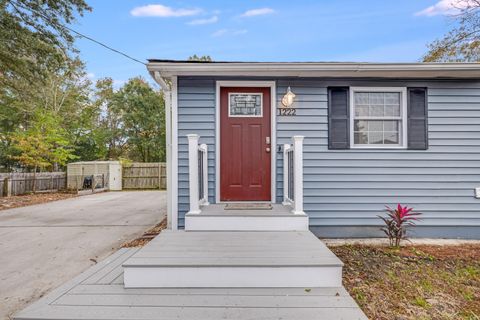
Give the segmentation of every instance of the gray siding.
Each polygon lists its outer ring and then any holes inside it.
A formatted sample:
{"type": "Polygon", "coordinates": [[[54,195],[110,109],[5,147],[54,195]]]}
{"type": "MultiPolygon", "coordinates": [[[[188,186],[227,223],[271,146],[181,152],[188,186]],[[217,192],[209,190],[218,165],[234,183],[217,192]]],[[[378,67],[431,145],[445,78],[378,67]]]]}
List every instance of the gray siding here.
{"type": "MultiPolygon", "coordinates": [[[[277,104],[289,85],[296,96],[297,117],[277,117],[277,145],[288,143],[294,134],[304,135],[304,207],[309,216],[311,227],[330,226],[370,226],[379,224],[378,214],[382,213],[385,205],[393,205],[399,202],[411,206],[424,213],[421,224],[427,226],[480,226],[480,199],[474,199],[474,188],[480,186],[480,82],[404,81],[340,81],[308,79],[277,79],[277,104]],[[429,130],[429,150],[328,150],[327,111],[327,86],[357,86],[361,85],[382,86],[428,86],[429,130]]],[[[209,144],[210,201],[214,201],[214,189],[215,81],[211,79],[192,79],[179,80],[179,225],[183,226],[184,213],[188,210],[188,175],[186,133],[197,133],[202,136],[201,141],[209,144]]],[[[281,201],[283,181],[282,153],[277,151],[277,202],[281,201]]]]}

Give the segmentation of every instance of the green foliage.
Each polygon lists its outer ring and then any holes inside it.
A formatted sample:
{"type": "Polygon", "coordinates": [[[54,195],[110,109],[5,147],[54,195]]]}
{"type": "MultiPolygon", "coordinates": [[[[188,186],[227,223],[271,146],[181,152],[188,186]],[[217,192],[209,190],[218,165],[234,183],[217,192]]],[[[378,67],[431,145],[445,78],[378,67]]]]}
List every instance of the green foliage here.
{"type": "Polygon", "coordinates": [[[456,7],[461,9],[459,14],[452,17],[456,23],[454,27],[443,37],[429,44],[429,52],[422,58],[426,62],[475,62],[480,61],[480,0],[457,0],[452,4],[456,7]]]}
{"type": "Polygon", "coordinates": [[[19,78],[34,84],[42,81],[52,64],[58,64],[65,60],[73,49],[74,36],[63,26],[74,22],[77,15],[82,16],[84,12],[92,9],[82,0],[60,0],[54,1],[32,0],[0,0],[0,58],[0,85],[15,90],[20,90],[15,86],[19,78]]]}
{"type": "Polygon", "coordinates": [[[36,111],[30,127],[26,129],[20,128],[12,134],[11,139],[14,143],[12,147],[16,155],[11,156],[25,167],[32,168],[35,172],[39,169],[46,169],[56,164],[61,165],[65,165],[68,161],[76,158],[67,138],[67,134],[65,130],[60,127],[60,118],[48,112],[36,111]]]}
{"type": "Polygon", "coordinates": [[[211,57],[209,55],[197,56],[195,53],[194,55],[189,57],[188,60],[189,61],[198,61],[209,62],[213,61],[211,57]]]}
{"type": "Polygon", "coordinates": [[[131,159],[144,162],[156,162],[165,160],[165,130],[164,126],[165,120],[164,105],[164,101],[162,93],[155,92],[143,78],[133,78],[126,83],[115,95],[115,102],[122,115],[122,122],[125,140],[129,147],[128,153],[131,159]]]}

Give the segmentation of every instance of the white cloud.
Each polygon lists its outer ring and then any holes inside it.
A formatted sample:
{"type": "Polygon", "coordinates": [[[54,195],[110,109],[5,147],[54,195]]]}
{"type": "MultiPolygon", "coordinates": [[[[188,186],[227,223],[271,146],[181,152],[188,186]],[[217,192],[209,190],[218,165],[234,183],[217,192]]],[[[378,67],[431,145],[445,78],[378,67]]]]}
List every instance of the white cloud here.
{"type": "Polygon", "coordinates": [[[218,37],[225,36],[229,35],[234,36],[246,34],[249,31],[245,29],[232,30],[226,29],[221,29],[219,30],[218,30],[211,35],[213,37],[218,37]]]}
{"type": "Polygon", "coordinates": [[[193,25],[199,25],[212,24],[217,22],[218,20],[218,16],[212,16],[211,18],[203,19],[192,20],[186,24],[193,25]]]}
{"type": "Polygon", "coordinates": [[[241,15],[241,17],[249,17],[263,15],[271,14],[275,12],[276,11],[270,8],[256,8],[258,9],[254,9],[248,10],[241,15]]]}
{"type": "Polygon", "coordinates": [[[86,78],[90,79],[94,79],[95,78],[95,74],[91,72],[89,72],[86,74],[86,78]]]}
{"type": "Polygon", "coordinates": [[[219,37],[224,35],[227,34],[228,30],[226,29],[222,29],[218,30],[213,33],[212,32],[212,37],[219,37]]]}
{"type": "Polygon", "coordinates": [[[147,16],[154,17],[176,17],[191,16],[199,14],[203,10],[196,8],[191,9],[181,8],[176,9],[166,6],[159,4],[152,4],[150,5],[142,6],[134,8],[130,11],[131,15],[139,17],[143,17],[147,16]]]}
{"type": "Polygon", "coordinates": [[[460,10],[467,7],[470,1],[448,0],[441,0],[435,4],[415,13],[415,15],[420,16],[427,16],[429,17],[439,15],[447,15],[459,13],[460,10]]]}

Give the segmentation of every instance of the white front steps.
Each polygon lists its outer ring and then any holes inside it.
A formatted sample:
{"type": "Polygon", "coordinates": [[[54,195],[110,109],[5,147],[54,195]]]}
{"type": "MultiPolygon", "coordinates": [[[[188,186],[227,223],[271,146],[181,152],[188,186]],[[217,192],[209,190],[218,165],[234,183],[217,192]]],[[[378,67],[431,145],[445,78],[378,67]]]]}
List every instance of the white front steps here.
{"type": "Polygon", "coordinates": [[[195,232],[175,231],[163,231],[160,235],[126,261],[123,265],[124,271],[124,282],[126,288],[208,287],[212,288],[267,287],[341,287],[342,263],[328,248],[309,231],[257,232],[215,232],[199,231],[195,232]]]}
{"type": "Polygon", "coordinates": [[[185,219],[185,230],[190,231],[303,231],[308,230],[309,223],[307,214],[293,214],[290,207],[274,204],[272,210],[225,210],[225,204],[214,204],[202,207],[202,212],[198,214],[186,214],[185,219]]]}

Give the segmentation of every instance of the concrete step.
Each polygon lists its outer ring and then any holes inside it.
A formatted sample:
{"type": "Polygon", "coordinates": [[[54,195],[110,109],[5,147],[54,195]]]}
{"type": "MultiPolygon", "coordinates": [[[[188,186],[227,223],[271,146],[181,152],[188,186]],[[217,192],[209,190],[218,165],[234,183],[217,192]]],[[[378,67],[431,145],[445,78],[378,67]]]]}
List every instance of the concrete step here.
{"type": "Polygon", "coordinates": [[[200,231],[193,232],[177,231],[163,231],[161,234],[123,263],[124,273],[124,283],[126,288],[166,288],[170,287],[187,288],[195,288],[285,287],[340,287],[343,264],[324,244],[309,231],[222,232],[200,231]]]}
{"type": "Polygon", "coordinates": [[[273,205],[273,210],[224,210],[225,204],[215,204],[203,207],[201,214],[187,214],[185,217],[185,230],[190,231],[304,231],[308,230],[309,223],[307,214],[293,214],[289,206],[273,205]]]}

